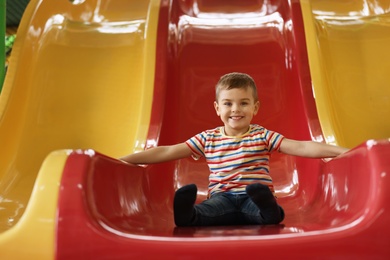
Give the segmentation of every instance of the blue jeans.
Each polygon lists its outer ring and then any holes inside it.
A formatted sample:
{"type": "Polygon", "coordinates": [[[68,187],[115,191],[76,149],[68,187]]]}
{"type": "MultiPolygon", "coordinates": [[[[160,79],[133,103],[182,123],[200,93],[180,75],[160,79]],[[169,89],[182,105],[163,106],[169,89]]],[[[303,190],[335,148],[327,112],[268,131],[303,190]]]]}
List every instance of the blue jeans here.
{"type": "Polygon", "coordinates": [[[191,226],[204,226],[227,225],[256,225],[279,224],[284,218],[284,210],[279,205],[269,208],[261,210],[254,203],[247,194],[233,194],[221,192],[213,195],[211,198],[206,200],[201,203],[194,206],[195,212],[191,222],[191,226]]]}

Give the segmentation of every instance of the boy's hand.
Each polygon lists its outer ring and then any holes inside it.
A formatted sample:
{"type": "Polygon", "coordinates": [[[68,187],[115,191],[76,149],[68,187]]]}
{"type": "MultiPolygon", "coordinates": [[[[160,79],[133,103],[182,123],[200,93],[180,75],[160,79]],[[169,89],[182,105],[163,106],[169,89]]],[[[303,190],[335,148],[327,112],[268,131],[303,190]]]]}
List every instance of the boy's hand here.
{"type": "Polygon", "coordinates": [[[128,155],[120,158],[120,160],[128,163],[137,164],[149,164],[165,162],[184,158],[189,157],[192,153],[190,148],[184,143],[168,146],[161,146],[149,149],[141,152],[128,155]]]}

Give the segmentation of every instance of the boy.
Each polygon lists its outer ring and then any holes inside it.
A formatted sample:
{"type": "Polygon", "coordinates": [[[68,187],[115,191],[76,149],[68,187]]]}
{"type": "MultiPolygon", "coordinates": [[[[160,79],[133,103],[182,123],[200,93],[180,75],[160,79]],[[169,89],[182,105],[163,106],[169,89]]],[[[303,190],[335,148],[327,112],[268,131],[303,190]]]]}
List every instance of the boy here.
{"type": "Polygon", "coordinates": [[[197,187],[193,184],[184,186],[176,191],[174,199],[174,219],[177,226],[237,225],[246,224],[279,224],[284,218],[284,211],[277,203],[274,194],[274,190],[269,172],[269,159],[270,153],[277,151],[287,154],[315,158],[325,158],[338,156],[348,150],[344,148],[310,141],[296,141],[285,138],[280,134],[250,122],[257,113],[260,105],[255,82],[249,75],[241,73],[230,73],[221,77],[216,86],[216,99],[214,106],[217,114],[223,122],[223,126],[208,130],[196,135],[185,142],[176,145],[155,147],[145,151],[125,156],[121,160],[134,164],[150,164],[185,158],[191,156],[195,159],[205,156],[210,170],[208,199],[195,206],[197,187]]]}

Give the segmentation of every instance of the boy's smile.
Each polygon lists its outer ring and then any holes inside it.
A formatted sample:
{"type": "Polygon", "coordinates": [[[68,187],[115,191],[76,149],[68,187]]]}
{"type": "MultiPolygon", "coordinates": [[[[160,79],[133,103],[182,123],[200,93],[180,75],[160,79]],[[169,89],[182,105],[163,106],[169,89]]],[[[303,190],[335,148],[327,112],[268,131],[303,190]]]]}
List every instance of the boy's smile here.
{"type": "Polygon", "coordinates": [[[218,101],[214,102],[215,109],[217,114],[221,119],[224,125],[225,134],[229,136],[239,136],[245,134],[249,129],[250,124],[252,119],[255,114],[256,116],[259,106],[259,101],[255,101],[251,88],[234,88],[232,89],[222,89],[219,94],[218,101]]]}

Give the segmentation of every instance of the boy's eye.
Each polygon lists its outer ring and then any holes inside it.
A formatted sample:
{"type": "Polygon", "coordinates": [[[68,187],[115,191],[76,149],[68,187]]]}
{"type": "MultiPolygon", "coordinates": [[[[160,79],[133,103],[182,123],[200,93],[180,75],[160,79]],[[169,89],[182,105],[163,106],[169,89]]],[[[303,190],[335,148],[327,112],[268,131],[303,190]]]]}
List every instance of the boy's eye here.
{"type": "Polygon", "coordinates": [[[224,105],[227,106],[231,106],[231,102],[225,102],[224,105]]]}
{"type": "Polygon", "coordinates": [[[249,102],[242,102],[241,105],[245,105],[244,106],[249,104],[247,103],[249,102]]]}

